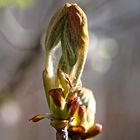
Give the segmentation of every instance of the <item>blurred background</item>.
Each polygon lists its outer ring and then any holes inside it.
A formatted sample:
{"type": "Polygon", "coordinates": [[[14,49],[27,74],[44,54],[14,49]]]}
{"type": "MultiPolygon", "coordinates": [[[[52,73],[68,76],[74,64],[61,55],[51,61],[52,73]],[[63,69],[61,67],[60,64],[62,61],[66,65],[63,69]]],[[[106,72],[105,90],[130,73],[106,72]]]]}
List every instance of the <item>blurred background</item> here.
{"type": "Polygon", "coordinates": [[[62,4],[68,2],[76,2],[82,7],[87,15],[88,19],[90,39],[90,43],[88,56],[82,78],[83,85],[93,90],[96,98],[97,104],[96,122],[103,124],[103,132],[94,139],[99,140],[136,140],[140,139],[139,131],[140,127],[140,64],[140,0],[72,0],[67,1],[61,0],[57,1],[57,0],[0,0],[0,140],[55,140],[55,132],[49,124],[49,120],[44,120],[36,124],[28,122],[29,118],[39,113],[49,112],[43,88],[42,80],[43,60],[43,50],[40,46],[40,38],[42,33],[47,25],[52,13],[62,4]]]}

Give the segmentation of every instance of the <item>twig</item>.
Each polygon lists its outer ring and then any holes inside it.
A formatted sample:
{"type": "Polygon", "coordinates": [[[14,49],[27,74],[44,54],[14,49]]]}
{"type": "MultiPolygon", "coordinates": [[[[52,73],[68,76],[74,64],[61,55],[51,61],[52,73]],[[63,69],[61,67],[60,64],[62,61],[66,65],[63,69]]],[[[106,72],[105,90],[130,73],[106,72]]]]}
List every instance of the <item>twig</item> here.
{"type": "Polygon", "coordinates": [[[66,127],[60,130],[57,130],[56,133],[56,140],[68,140],[68,137],[67,126],[66,127]]]}

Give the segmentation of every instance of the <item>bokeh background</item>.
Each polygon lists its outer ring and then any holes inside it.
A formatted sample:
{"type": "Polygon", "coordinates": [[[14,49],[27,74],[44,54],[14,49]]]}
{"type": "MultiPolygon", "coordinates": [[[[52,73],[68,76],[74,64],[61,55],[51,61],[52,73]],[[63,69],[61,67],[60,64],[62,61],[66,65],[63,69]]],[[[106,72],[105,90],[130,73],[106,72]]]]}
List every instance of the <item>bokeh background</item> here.
{"type": "Polygon", "coordinates": [[[55,132],[49,124],[49,120],[44,120],[36,124],[28,122],[29,118],[39,113],[49,112],[43,88],[42,80],[43,60],[43,50],[40,46],[40,38],[53,12],[62,4],[66,2],[76,2],[83,8],[88,18],[90,39],[89,52],[82,78],[83,85],[93,90],[96,98],[97,104],[96,122],[103,124],[103,132],[94,139],[99,140],[136,140],[140,139],[139,129],[140,131],[140,45],[140,0],[71,0],[67,1],[61,0],[21,0],[15,0],[12,2],[5,0],[0,0],[0,140],[55,140],[55,132]]]}

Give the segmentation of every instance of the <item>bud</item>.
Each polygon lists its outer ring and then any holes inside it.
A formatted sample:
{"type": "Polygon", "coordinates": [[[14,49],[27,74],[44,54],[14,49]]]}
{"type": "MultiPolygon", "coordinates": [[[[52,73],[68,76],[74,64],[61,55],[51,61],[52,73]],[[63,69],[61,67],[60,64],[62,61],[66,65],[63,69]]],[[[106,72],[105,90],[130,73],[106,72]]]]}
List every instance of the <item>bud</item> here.
{"type": "Polygon", "coordinates": [[[84,139],[88,138],[93,137],[99,133],[100,133],[102,129],[101,125],[97,125],[94,123],[96,108],[96,104],[95,99],[93,95],[92,91],[86,88],[80,88],[82,89],[78,91],[77,96],[78,100],[77,98],[79,104],[78,105],[78,109],[76,111],[73,116],[74,118],[75,119],[71,122],[70,123],[69,131],[70,135],[78,134],[83,139],[84,139]],[[98,127],[99,126],[101,127],[98,127]]]}
{"type": "Polygon", "coordinates": [[[85,130],[82,126],[73,126],[69,127],[69,131],[68,129],[69,133],[69,137],[71,138],[75,135],[78,135],[81,139],[86,140],[91,138],[94,137],[100,133],[101,133],[102,129],[102,125],[98,124],[96,124],[91,127],[93,128],[90,128],[86,133],[85,130]]]}
{"type": "Polygon", "coordinates": [[[52,58],[51,54],[53,50],[57,45],[59,42],[61,38],[61,33],[62,35],[63,28],[66,18],[66,14],[67,8],[66,8],[68,4],[65,5],[60,8],[60,9],[55,12],[50,21],[48,25],[48,27],[44,34],[43,35],[41,40],[41,44],[45,50],[45,66],[48,71],[48,74],[52,76],[54,75],[53,71],[54,71],[53,65],[52,58]]]}
{"type": "Polygon", "coordinates": [[[63,93],[61,88],[56,88],[58,89],[53,89],[49,90],[49,95],[50,95],[52,99],[54,104],[60,108],[62,108],[63,109],[65,104],[65,100],[63,96],[63,93]]]}
{"type": "Polygon", "coordinates": [[[59,120],[59,119],[63,120],[67,119],[67,111],[65,97],[64,99],[63,93],[61,88],[55,88],[57,89],[53,89],[49,90],[50,102],[50,110],[54,119],[59,120]]]}
{"type": "MultiPolygon", "coordinates": [[[[80,109],[81,110],[79,111],[84,113],[82,121],[82,126],[84,126],[86,130],[90,129],[90,126],[91,128],[94,124],[95,115],[96,111],[96,102],[93,94],[92,91],[86,88],[82,88],[78,94],[77,94],[81,102],[81,106],[82,105],[80,109]]],[[[81,119],[82,114],[80,117],[81,119]]]]}
{"type": "Polygon", "coordinates": [[[80,81],[81,76],[85,62],[87,53],[89,38],[88,39],[88,34],[87,19],[85,14],[81,8],[76,4],[71,4],[67,3],[59,9],[50,20],[45,36],[42,42],[43,46],[45,46],[46,51],[45,49],[46,54],[45,59],[45,65],[47,69],[49,74],[53,71],[53,66],[51,58],[51,53],[53,49],[57,45],[60,40],[61,42],[62,55],[59,63],[58,68],[60,69],[69,75],[70,75],[70,79],[72,79],[73,83],[76,84],[80,81]]]}
{"type": "Polygon", "coordinates": [[[45,42],[44,43],[46,51],[46,52],[50,51],[48,52],[52,51],[53,48],[57,45],[60,40],[63,29],[64,24],[66,19],[66,15],[67,7],[68,4],[67,4],[63,6],[55,12],[53,16],[52,16],[50,21],[48,25],[47,32],[46,30],[44,40],[45,42]]]}
{"type": "Polygon", "coordinates": [[[71,68],[70,71],[70,77],[73,81],[75,83],[79,82],[82,73],[86,58],[87,54],[88,44],[89,41],[88,34],[87,19],[85,14],[81,8],[76,4],[71,4],[67,9],[67,19],[65,22],[64,28],[63,35],[61,40],[63,41],[62,44],[62,49],[63,53],[66,58],[66,61],[71,68]]]}
{"type": "Polygon", "coordinates": [[[82,133],[80,134],[82,139],[87,139],[93,137],[94,137],[100,133],[102,132],[102,125],[98,124],[96,124],[92,126],[86,133],[82,133]]]}
{"type": "MultiPolygon", "coordinates": [[[[68,111],[69,116],[73,116],[75,119],[74,115],[78,113],[75,112],[77,112],[79,107],[79,103],[77,99],[78,98],[73,98],[75,99],[70,100],[67,105],[68,111]]],[[[75,120],[71,121],[72,122],[75,120]]]]}
{"type": "Polygon", "coordinates": [[[82,105],[79,106],[78,114],[79,120],[79,125],[84,127],[85,130],[88,129],[87,126],[87,113],[85,113],[87,108],[86,107],[86,106],[82,104],[82,105]]]}
{"type": "Polygon", "coordinates": [[[38,115],[37,115],[33,117],[30,119],[28,120],[32,122],[37,122],[45,118],[46,118],[46,114],[40,114],[38,115]]]}
{"type": "MultiPolygon", "coordinates": [[[[45,69],[43,72],[43,81],[46,95],[50,110],[51,114],[50,121],[51,119],[51,124],[55,129],[59,130],[68,127],[68,131],[73,134],[77,134],[83,139],[89,138],[94,136],[102,130],[101,126],[95,124],[96,101],[95,100],[92,91],[86,88],[82,88],[80,84],[81,76],[86,59],[89,40],[88,35],[87,19],[85,14],[81,8],[76,4],[72,3],[72,4],[67,3],[58,10],[56,12],[50,21],[46,32],[44,36],[43,44],[45,48],[45,69]],[[62,53],[60,59],[56,68],[54,70],[54,64],[51,58],[52,56],[52,52],[59,42],[61,40],[61,47],[62,53]]],[[[29,120],[34,122],[38,121],[46,117],[43,115],[38,115],[29,120]]]]}

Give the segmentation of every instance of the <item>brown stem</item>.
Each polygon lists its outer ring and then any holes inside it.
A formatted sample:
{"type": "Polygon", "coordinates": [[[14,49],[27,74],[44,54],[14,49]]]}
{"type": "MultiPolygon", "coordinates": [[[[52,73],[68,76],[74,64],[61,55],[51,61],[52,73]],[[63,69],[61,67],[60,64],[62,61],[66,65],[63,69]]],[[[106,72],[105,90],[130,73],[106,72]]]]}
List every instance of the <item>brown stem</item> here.
{"type": "Polygon", "coordinates": [[[56,135],[56,140],[68,140],[68,136],[67,127],[64,128],[60,130],[57,130],[56,135]]]}

